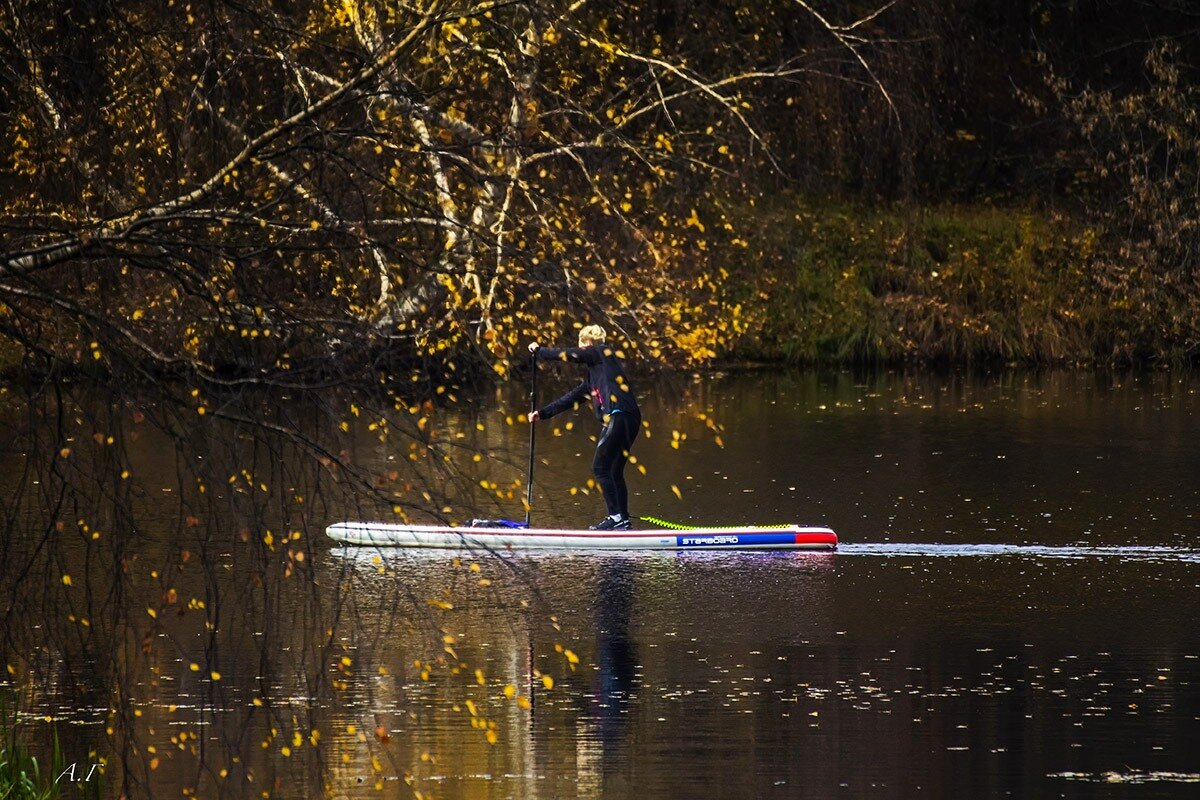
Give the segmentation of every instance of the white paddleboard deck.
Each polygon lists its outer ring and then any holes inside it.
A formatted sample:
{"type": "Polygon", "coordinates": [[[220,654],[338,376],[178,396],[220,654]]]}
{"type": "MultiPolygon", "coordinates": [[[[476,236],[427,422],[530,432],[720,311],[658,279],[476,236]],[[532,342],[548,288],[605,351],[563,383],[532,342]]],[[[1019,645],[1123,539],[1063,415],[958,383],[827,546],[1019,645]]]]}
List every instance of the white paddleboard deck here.
{"type": "Polygon", "coordinates": [[[793,525],[782,527],[709,527],[675,531],[660,529],[649,530],[605,531],[492,527],[456,527],[365,522],[341,522],[329,526],[326,534],[331,538],[346,545],[438,548],[539,549],[592,549],[615,550],[646,549],[670,550],[709,549],[834,550],[837,544],[837,535],[830,528],[793,525]]]}

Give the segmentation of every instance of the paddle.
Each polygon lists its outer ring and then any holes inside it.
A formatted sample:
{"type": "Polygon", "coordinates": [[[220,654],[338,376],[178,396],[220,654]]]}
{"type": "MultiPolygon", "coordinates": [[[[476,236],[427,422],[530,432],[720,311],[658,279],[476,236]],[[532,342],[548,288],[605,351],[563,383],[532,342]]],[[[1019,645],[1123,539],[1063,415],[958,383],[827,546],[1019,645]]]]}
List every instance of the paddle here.
{"type": "MultiPolygon", "coordinates": [[[[530,430],[529,452],[526,507],[525,528],[530,527],[533,492],[533,477],[535,460],[534,451],[535,444],[536,422],[531,422],[529,426],[530,430]]],[[[537,390],[536,386],[537,368],[537,359],[536,352],[531,352],[531,374],[530,409],[531,413],[537,410],[537,390]]]]}

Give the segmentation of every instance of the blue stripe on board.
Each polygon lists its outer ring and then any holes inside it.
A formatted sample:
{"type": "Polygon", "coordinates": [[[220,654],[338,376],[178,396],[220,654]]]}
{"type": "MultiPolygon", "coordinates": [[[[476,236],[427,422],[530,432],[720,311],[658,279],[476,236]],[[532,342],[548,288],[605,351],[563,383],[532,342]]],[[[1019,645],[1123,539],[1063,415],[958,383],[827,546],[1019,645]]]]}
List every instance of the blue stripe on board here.
{"type": "Polygon", "coordinates": [[[737,546],[794,544],[797,537],[793,532],[783,533],[696,534],[686,534],[676,536],[676,547],[728,547],[737,546]]]}

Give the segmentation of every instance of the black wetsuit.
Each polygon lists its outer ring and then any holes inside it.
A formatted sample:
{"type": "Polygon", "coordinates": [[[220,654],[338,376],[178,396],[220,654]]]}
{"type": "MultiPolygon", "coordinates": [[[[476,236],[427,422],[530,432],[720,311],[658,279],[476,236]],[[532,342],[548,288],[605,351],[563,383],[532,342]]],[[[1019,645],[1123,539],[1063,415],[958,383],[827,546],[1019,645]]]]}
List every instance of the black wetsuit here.
{"type": "Polygon", "coordinates": [[[587,365],[588,377],[583,383],[539,411],[539,418],[547,419],[590,398],[596,416],[603,424],[593,463],[593,472],[601,488],[609,515],[616,515],[628,519],[628,492],[624,477],[624,469],[633,443],[641,427],[641,414],[621,364],[611,348],[604,345],[592,345],[584,348],[539,348],[535,354],[538,360],[561,360],[587,365]]]}

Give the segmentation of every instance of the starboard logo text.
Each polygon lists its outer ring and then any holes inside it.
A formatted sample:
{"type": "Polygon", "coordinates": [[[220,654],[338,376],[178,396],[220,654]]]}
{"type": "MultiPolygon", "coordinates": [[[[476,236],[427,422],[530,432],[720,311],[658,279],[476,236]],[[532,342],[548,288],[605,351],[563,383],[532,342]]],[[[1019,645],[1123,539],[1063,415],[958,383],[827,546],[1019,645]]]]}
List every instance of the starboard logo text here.
{"type": "Polygon", "coordinates": [[[732,545],[739,544],[739,537],[735,535],[718,535],[716,536],[690,536],[680,537],[683,545],[688,546],[732,545]]]}

